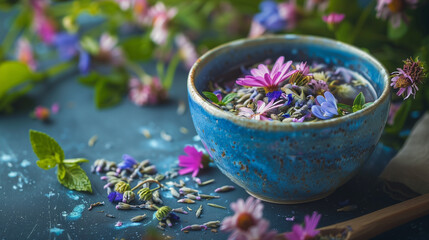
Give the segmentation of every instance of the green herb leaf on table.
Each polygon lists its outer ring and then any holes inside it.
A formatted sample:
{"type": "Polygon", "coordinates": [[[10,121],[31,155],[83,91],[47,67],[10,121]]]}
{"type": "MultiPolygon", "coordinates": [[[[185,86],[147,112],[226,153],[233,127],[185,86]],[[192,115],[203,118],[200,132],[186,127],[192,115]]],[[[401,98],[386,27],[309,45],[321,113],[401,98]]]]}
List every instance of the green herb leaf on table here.
{"type": "Polygon", "coordinates": [[[33,150],[38,158],[37,165],[44,170],[50,169],[58,165],[57,178],[60,183],[70,189],[80,191],[87,191],[92,192],[91,184],[84,170],[81,169],[78,163],[88,162],[88,160],[83,158],[65,159],[64,152],[58,143],[53,138],[46,134],[35,130],[30,130],[30,140],[33,150]]]}

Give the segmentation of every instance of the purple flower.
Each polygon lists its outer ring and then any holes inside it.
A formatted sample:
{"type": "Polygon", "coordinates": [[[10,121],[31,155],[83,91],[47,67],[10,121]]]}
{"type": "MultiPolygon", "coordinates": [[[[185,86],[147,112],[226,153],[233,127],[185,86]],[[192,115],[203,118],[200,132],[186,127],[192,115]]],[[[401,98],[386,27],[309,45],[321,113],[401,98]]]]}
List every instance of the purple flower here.
{"type": "Polygon", "coordinates": [[[320,233],[319,232],[316,228],[319,221],[321,217],[321,215],[314,211],[311,217],[307,215],[306,214],[305,219],[304,228],[302,225],[298,224],[294,224],[292,228],[292,232],[286,233],[285,235],[286,239],[291,240],[300,240],[311,239],[318,235],[320,233]]]}
{"type": "Polygon", "coordinates": [[[113,203],[114,202],[121,202],[123,199],[123,194],[120,193],[115,191],[112,191],[108,196],[109,201],[113,203]]]}
{"type": "Polygon", "coordinates": [[[286,100],[288,101],[283,105],[287,106],[290,106],[292,104],[293,100],[293,95],[291,93],[287,95],[284,93],[282,93],[281,97],[282,95],[282,99],[283,98],[286,100]]]}
{"type": "Polygon", "coordinates": [[[405,93],[406,95],[404,99],[407,99],[411,95],[415,95],[418,90],[418,85],[422,83],[424,78],[426,74],[424,70],[423,64],[418,58],[414,60],[410,58],[406,60],[405,59],[403,68],[397,68],[397,71],[392,73],[391,85],[395,89],[399,88],[397,95],[399,96],[405,93]]]}
{"type": "Polygon", "coordinates": [[[122,158],[123,160],[122,162],[118,164],[116,172],[117,170],[118,174],[120,172],[123,170],[132,170],[134,166],[134,165],[138,164],[136,160],[134,158],[127,154],[123,154],[122,158]]]}
{"type": "Polygon", "coordinates": [[[243,86],[263,87],[266,93],[270,92],[277,91],[280,83],[284,81],[289,77],[296,72],[295,70],[291,71],[288,71],[291,65],[292,65],[292,61],[287,61],[289,62],[284,63],[284,57],[282,56],[277,59],[277,60],[271,70],[268,69],[267,65],[259,64],[258,68],[251,69],[251,75],[247,75],[243,78],[238,78],[236,83],[243,86]]]}
{"type": "Polygon", "coordinates": [[[266,0],[261,2],[259,6],[260,12],[255,15],[253,19],[253,21],[258,23],[266,29],[274,32],[279,31],[285,29],[287,22],[280,15],[277,3],[274,1],[270,0],[266,0]]]}
{"type": "Polygon", "coordinates": [[[306,62],[302,62],[295,66],[295,70],[296,69],[294,73],[291,77],[289,81],[290,83],[295,85],[302,86],[306,85],[311,79],[312,78],[312,74],[310,74],[310,70],[309,67],[306,62]]]}
{"type": "Polygon", "coordinates": [[[269,92],[265,95],[268,97],[268,101],[272,101],[276,100],[281,96],[282,92],[283,91],[272,91],[274,92],[269,92]]]}
{"type": "Polygon", "coordinates": [[[242,116],[256,120],[268,120],[270,119],[266,117],[267,112],[271,110],[275,109],[281,106],[282,104],[278,101],[274,103],[274,100],[270,101],[267,105],[266,103],[260,100],[257,103],[257,109],[255,114],[252,109],[244,107],[239,108],[239,116],[242,116]]]}
{"type": "Polygon", "coordinates": [[[380,18],[384,20],[389,19],[392,25],[392,26],[396,28],[400,26],[402,20],[403,21],[407,23],[408,19],[405,13],[406,9],[415,9],[418,2],[418,0],[378,0],[378,2],[376,8],[377,14],[377,18],[380,18]]]}
{"type": "Polygon", "coordinates": [[[208,165],[206,156],[205,158],[203,153],[202,151],[198,151],[195,147],[191,146],[187,146],[183,149],[187,155],[183,155],[179,156],[179,166],[184,168],[179,170],[179,174],[182,175],[192,172],[192,177],[196,177],[198,174],[200,169],[203,169],[205,165],[206,166],[208,165]]]}
{"type": "Polygon", "coordinates": [[[322,80],[320,80],[312,79],[308,84],[308,86],[312,89],[314,94],[318,95],[322,95],[327,91],[329,91],[329,88],[326,82],[322,80]]]}
{"type": "Polygon", "coordinates": [[[314,105],[311,107],[311,111],[313,115],[320,119],[329,119],[336,115],[338,115],[337,103],[335,98],[331,93],[327,91],[324,95],[326,97],[324,98],[320,95],[316,97],[317,103],[320,105],[314,105]]]}
{"type": "Polygon", "coordinates": [[[79,61],[78,66],[81,73],[86,73],[89,71],[90,61],[90,56],[86,51],[82,49],[80,45],[78,36],[73,34],[65,33],[64,32],[56,34],[53,42],[56,47],[60,57],[62,60],[67,61],[79,54],[79,61]]]}
{"type": "Polygon", "coordinates": [[[327,23],[327,24],[334,25],[339,23],[343,21],[345,17],[345,15],[340,13],[330,13],[329,15],[325,16],[322,17],[323,21],[327,23]]]}

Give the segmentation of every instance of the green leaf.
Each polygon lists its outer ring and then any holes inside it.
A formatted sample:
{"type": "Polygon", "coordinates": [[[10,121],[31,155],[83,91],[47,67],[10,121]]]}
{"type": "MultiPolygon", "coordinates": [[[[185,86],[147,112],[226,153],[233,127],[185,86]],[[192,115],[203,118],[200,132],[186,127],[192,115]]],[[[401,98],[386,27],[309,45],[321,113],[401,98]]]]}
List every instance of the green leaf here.
{"type": "Polygon", "coordinates": [[[104,108],[113,106],[121,102],[123,97],[124,90],[120,85],[107,81],[98,81],[95,88],[95,104],[97,108],[104,108]]]}
{"type": "Polygon", "coordinates": [[[80,76],[78,80],[79,80],[80,83],[89,86],[95,86],[100,77],[100,76],[97,72],[93,71],[91,73],[85,76],[80,76]]]}
{"type": "Polygon", "coordinates": [[[139,36],[140,37],[132,37],[124,41],[121,45],[124,52],[128,59],[132,61],[144,61],[149,59],[152,55],[153,50],[155,47],[150,38],[149,35],[148,35],[143,38],[139,36]]]}
{"type": "Polygon", "coordinates": [[[66,175],[66,171],[65,166],[64,164],[60,164],[58,165],[57,178],[60,179],[64,179],[65,175],[66,175]]]}
{"type": "Polygon", "coordinates": [[[237,93],[229,93],[229,94],[225,96],[222,100],[223,103],[226,104],[230,102],[236,97],[237,93]]]}
{"type": "Polygon", "coordinates": [[[337,40],[347,43],[351,43],[352,42],[352,38],[353,26],[347,21],[345,21],[341,23],[340,24],[335,32],[335,36],[337,40]]]}
{"type": "Polygon", "coordinates": [[[75,158],[73,159],[66,159],[62,162],[65,164],[76,164],[80,163],[89,162],[89,160],[82,158],[75,158]]]}
{"type": "Polygon", "coordinates": [[[43,159],[39,160],[36,162],[39,167],[45,170],[47,170],[53,168],[57,165],[57,161],[53,158],[45,158],[47,159],[43,159]]]}
{"type": "Polygon", "coordinates": [[[46,134],[38,131],[32,130],[30,130],[30,141],[34,152],[37,156],[38,158],[42,160],[47,159],[54,159],[57,163],[61,163],[64,159],[64,153],[62,149],[59,145],[53,138],[46,134]]]}
{"type": "Polygon", "coordinates": [[[173,82],[176,69],[180,61],[180,55],[178,54],[176,54],[172,59],[169,64],[164,78],[162,80],[163,87],[168,90],[169,89],[171,88],[173,82]]]}
{"type": "Polygon", "coordinates": [[[214,93],[205,91],[203,92],[202,92],[204,96],[205,96],[213,102],[213,103],[218,104],[223,104],[221,101],[220,103],[217,97],[214,93]]]}
{"type": "Polygon", "coordinates": [[[90,53],[91,55],[95,55],[98,54],[99,50],[99,47],[97,42],[92,38],[88,36],[84,36],[81,40],[80,43],[83,49],[90,53]]]}
{"type": "Polygon", "coordinates": [[[365,104],[365,98],[362,92],[360,92],[356,97],[354,100],[352,108],[354,113],[355,112],[358,111],[362,109],[364,104],[365,104]]]}
{"type": "Polygon", "coordinates": [[[4,97],[3,96],[14,88],[19,86],[19,85],[24,83],[31,79],[32,73],[28,66],[23,63],[15,61],[7,61],[0,64],[0,98],[4,97]]]}
{"type": "Polygon", "coordinates": [[[337,106],[338,108],[350,113],[354,112],[353,111],[352,107],[348,105],[340,103],[337,103],[337,106]]]}
{"type": "Polygon", "coordinates": [[[399,26],[395,28],[391,23],[389,20],[388,26],[388,30],[387,32],[388,38],[394,40],[402,38],[407,32],[408,29],[407,24],[402,21],[401,22],[399,26]]]}
{"type": "Polygon", "coordinates": [[[64,170],[58,171],[58,176],[57,174],[58,180],[59,182],[66,187],[72,190],[93,192],[92,191],[92,189],[91,184],[85,172],[79,165],[75,164],[65,164],[60,166],[64,166],[64,170]],[[61,178],[61,174],[65,173],[63,178],[61,178]]]}

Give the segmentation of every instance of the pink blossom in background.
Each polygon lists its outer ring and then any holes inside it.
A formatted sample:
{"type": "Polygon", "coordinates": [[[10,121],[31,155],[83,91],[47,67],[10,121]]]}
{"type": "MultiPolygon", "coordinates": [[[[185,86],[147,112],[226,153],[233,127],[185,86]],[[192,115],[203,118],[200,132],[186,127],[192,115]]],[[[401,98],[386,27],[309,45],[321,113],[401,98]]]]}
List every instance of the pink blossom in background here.
{"type": "Polygon", "coordinates": [[[178,34],[175,39],[176,43],[179,48],[179,52],[184,62],[187,69],[191,69],[191,68],[198,58],[198,55],[196,51],[195,47],[191,41],[183,34],[178,34]]]}
{"type": "Polygon", "coordinates": [[[337,24],[343,21],[345,17],[345,15],[340,13],[330,13],[329,15],[325,16],[322,17],[323,21],[327,23],[328,24],[337,24]]]}
{"type": "Polygon", "coordinates": [[[292,228],[292,232],[286,233],[284,237],[288,240],[302,240],[311,239],[318,235],[320,233],[319,232],[316,228],[319,221],[321,217],[321,215],[316,212],[313,212],[312,216],[305,215],[305,221],[304,226],[303,226],[299,224],[294,224],[292,228]]]}
{"type": "Polygon", "coordinates": [[[121,9],[121,10],[125,11],[130,9],[133,5],[134,4],[134,0],[116,0],[114,1],[118,3],[118,4],[121,9]]]}
{"type": "Polygon", "coordinates": [[[295,0],[290,0],[289,2],[279,3],[278,5],[278,9],[280,17],[284,19],[286,22],[286,30],[290,30],[294,29],[299,19],[299,16],[295,0]]]}
{"type": "Polygon", "coordinates": [[[419,89],[418,85],[422,84],[425,77],[426,77],[426,73],[422,62],[417,58],[415,59],[409,58],[404,61],[403,68],[397,68],[397,71],[392,73],[391,85],[394,89],[398,89],[397,96],[405,95],[404,100],[408,98],[409,96],[414,95],[414,98],[419,89]]]}
{"type": "Polygon", "coordinates": [[[249,34],[249,38],[255,38],[260,36],[264,34],[266,30],[265,27],[256,21],[253,20],[251,24],[251,26],[249,34]]]}
{"type": "Polygon", "coordinates": [[[52,103],[51,110],[52,114],[57,114],[59,112],[60,108],[60,107],[58,103],[54,103],[53,105],[52,103]]]}
{"type": "Polygon", "coordinates": [[[147,26],[151,26],[152,24],[152,18],[149,14],[149,5],[147,1],[148,0],[134,0],[133,10],[135,18],[137,19],[137,22],[143,25],[147,26]]]}
{"type": "Polygon", "coordinates": [[[36,68],[36,62],[33,54],[33,50],[28,39],[22,37],[17,41],[16,56],[17,60],[24,63],[28,65],[30,69],[35,70],[36,68]]]}
{"type": "Polygon", "coordinates": [[[221,231],[232,232],[228,239],[231,240],[247,240],[251,239],[266,240],[273,239],[276,234],[276,231],[269,231],[269,222],[262,218],[263,212],[263,205],[260,200],[252,197],[248,197],[246,201],[239,199],[235,202],[231,203],[230,207],[234,211],[234,215],[229,217],[224,218],[221,225],[221,231]]]}
{"type": "Polygon", "coordinates": [[[393,125],[394,123],[395,118],[396,114],[400,108],[402,104],[403,103],[392,103],[390,106],[389,111],[387,123],[390,125],[393,125]]]}
{"type": "Polygon", "coordinates": [[[44,121],[48,120],[50,116],[50,112],[48,108],[41,106],[37,106],[34,111],[34,117],[38,119],[39,120],[44,121]]]}
{"type": "Polygon", "coordinates": [[[312,11],[313,11],[316,7],[319,12],[323,12],[327,9],[329,2],[329,0],[308,0],[306,1],[305,10],[311,12],[312,11]]]}
{"type": "Polygon", "coordinates": [[[117,38],[107,33],[103,33],[100,38],[99,45],[99,50],[98,57],[111,63],[116,66],[122,65],[125,61],[122,50],[117,46],[118,42],[117,38]]]}
{"type": "Polygon", "coordinates": [[[143,82],[139,79],[135,77],[131,78],[129,82],[129,96],[132,102],[139,106],[150,105],[154,105],[159,103],[163,101],[167,98],[167,92],[162,85],[158,77],[148,77],[148,81],[143,82]]]}
{"type": "Polygon", "coordinates": [[[406,9],[415,9],[418,2],[418,0],[378,0],[376,8],[377,14],[376,13],[377,18],[379,18],[385,20],[389,19],[392,26],[396,28],[399,27],[402,21],[407,22],[408,22],[408,19],[405,13],[406,9]]]}
{"type": "Polygon", "coordinates": [[[48,1],[44,0],[30,0],[30,4],[33,10],[33,27],[38,36],[47,44],[51,44],[53,42],[56,32],[55,24],[54,23],[46,14],[46,10],[49,4],[48,1]]]}
{"type": "Polygon", "coordinates": [[[183,149],[187,155],[183,155],[179,156],[179,167],[185,167],[179,170],[179,174],[182,175],[193,172],[192,173],[192,177],[196,177],[198,174],[200,169],[204,168],[203,162],[203,158],[204,154],[202,151],[198,151],[195,147],[191,146],[187,146],[183,149]]]}
{"type": "Polygon", "coordinates": [[[156,5],[150,8],[148,13],[152,20],[152,24],[153,28],[150,35],[151,39],[157,44],[160,45],[164,45],[167,39],[168,35],[168,26],[169,22],[177,13],[177,8],[169,8],[169,9],[161,2],[157,2],[156,5]]]}

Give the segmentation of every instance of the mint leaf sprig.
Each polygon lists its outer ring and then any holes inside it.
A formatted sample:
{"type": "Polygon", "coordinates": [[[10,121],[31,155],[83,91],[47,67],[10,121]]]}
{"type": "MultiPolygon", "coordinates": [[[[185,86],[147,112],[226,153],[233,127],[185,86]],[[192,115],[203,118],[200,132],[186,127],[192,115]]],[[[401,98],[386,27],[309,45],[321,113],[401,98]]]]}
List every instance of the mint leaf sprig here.
{"type": "MultiPolygon", "coordinates": [[[[355,98],[352,106],[350,106],[346,104],[338,103],[337,106],[340,113],[342,113],[341,111],[347,112],[350,113],[356,112],[365,108],[374,103],[372,102],[365,103],[365,97],[361,91],[355,98]]],[[[344,114],[339,114],[342,115],[344,114]]]]}
{"type": "Polygon", "coordinates": [[[219,101],[219,100],[215,94],[211,92],[204,91],[203,94],[204,95],[208,98],[214,103],[220,106],[224,106],[230,102],[236,97],[237,93],[231,93],[227,94],[224,98],[219,101]]]}
{"type": "Polygon", "coordinates": [[[58,165],[57,174],[57,178],[60,183],[71,190],[84,191],[92,192],[91,184],[84,170],[78,165],[79,163],[88,162],[88,160],[83,158],[65,159],[64,152],[60,146],[53,138],[46,134],[35,130],[30,130],[30,141],[34,152],[39,159],[36,163],[41,168],[45,170],[51,169],[58,165]]]}

